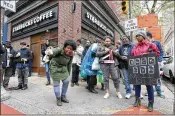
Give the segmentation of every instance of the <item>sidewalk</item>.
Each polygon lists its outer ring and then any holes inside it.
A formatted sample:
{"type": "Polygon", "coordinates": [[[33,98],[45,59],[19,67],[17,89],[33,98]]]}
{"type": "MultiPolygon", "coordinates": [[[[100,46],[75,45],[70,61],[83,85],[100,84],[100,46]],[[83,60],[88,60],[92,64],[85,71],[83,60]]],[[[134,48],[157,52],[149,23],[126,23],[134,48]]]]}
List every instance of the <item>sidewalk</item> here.
{"type": "MultiPolygon", "coordinates": [[[[11,97],[10,99],[3,102],[2,103],[17,110],[19,112],[23,114],[173,114],[174,95],[163,84],[162,88],[163,88],[166,99],[165,99],[160,98],[155,95],[154,112],[149,113],[146,108],[148,101],[146,95],[142,101],[142,106],[138,108],[136,108],[132,107],[133,104],[135,100],[135,99],[134,95],[131,99],[128,100],[124,98],[125,93],[124,86],[121,82],[120,88],[121,86],[121,92],[123,96],[123,99],[118,99],[116,96],[115,91],[113,85],[113,84],[110,80],[111,96],[107,99],[103,99],[105,92],[106,91],[96,90],[100,93],[96,94],[93,94],[89,92],[85,89],[86,83],[87,82],[80,82],[80,86],[68,87],[67,97],[70,101],[69,105],[64,103],[62,107],[58,107],[56,104],[56,99],[54,94],[52,85],[50,86],[45,86],[46,80],[46,78],[33,76],[34,77],[29,77],[29,89],[27,90],[15,90],[10,92],[11,97]]],[[[16,77],[12,77],[10,81],[10,87],[14,87],[17,86],[17,79],[16,77]]],[[[146,89],[144,85],[142,88],[142,93],[146,93],[146,89]]],[[[2,112],[6,109],[2,109],[2,111],[0,112],[2,112]]]]}

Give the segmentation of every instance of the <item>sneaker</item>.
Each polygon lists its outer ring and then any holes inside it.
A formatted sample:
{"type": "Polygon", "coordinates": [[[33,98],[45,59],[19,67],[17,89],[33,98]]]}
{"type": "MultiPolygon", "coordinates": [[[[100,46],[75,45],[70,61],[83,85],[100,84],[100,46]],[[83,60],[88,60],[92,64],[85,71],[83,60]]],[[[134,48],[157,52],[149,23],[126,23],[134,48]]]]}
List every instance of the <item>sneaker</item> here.
{"type": "Polygon", "coordinates": [[[143,99],[143,95],[141,93],[140,95],[140,99],[143,99]]]}
{"type": "Polygon", "coordinates": [[[104,97],[104,99],[108,99],[109,97],[109,93],[106,93],[104,97]]]}
{"type": "Polygon", "coordinates": [[[118,98],[121,99],[122,99],[122,96],[120,92],[118,92],[116,93],[118,98]]]}
{"type": "Polygon", "coordinates": [[[165,95],[159,94],[156,95],[159,96],[161,98],[165,99],[165,95]]]}
{"type": "Polygon", "coordinates": [[[131,96],[130,92],[129,94],[128,92],[125,96],[126,99],[129,99],[131,96]]]}
{"type": "Polygon", "coordinates": [[[74,87],[74,83],[71,83],[71,87],[74,87]]]}

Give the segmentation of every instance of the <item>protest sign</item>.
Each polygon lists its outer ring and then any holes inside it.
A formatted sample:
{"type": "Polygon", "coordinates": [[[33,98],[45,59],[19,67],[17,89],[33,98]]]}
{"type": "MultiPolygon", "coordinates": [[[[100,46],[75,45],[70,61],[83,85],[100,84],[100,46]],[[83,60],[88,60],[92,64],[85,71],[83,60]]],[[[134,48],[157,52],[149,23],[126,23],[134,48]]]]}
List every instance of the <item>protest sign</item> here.
{"type": "Polygon", "coordinates": [[[155,53],[149,53],[151,54],[146,54],[139,56],[132,56],[128,57],[128,66],[129,76],[129,80],[130,84],[139,85],[153,85],[157,84],[157,79],[160,78],[159,73],[158,61],[157,57],[155,53]]]}

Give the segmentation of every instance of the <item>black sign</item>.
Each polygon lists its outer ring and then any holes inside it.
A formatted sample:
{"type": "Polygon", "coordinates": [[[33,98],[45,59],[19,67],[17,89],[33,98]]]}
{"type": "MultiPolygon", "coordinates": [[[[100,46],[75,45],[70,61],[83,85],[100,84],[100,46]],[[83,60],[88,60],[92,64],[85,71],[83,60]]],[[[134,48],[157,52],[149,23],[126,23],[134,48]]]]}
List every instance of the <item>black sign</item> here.
{"type": "Polygon", "coordinates": [[[104,21],[100,18],[93,12],[89,9],[87,7],[86,9],[84,5],[82,8],[82,21],[89,26],[97,31],[104,33],[106,34],[104,35],[111,35],[109,36],[114,37],[114,32],[112,28],[113,27],[109,27],[111,26],[107,25],[105,21],[104,21]]]}
{"type": "Polygon", "coordinates": [[[37,13],[38,14],[34,14],[28,18],[26,18],[26,19],[19,22],[20,23],[14,24],[12,22],[12,39],[15,40],[13,39],[18,39],[23,37],[28,36],[44,31],[48,29],[52,29],[53,28],[58,27],[58,7],[52,7],[52,8],[45,10],[42,11],[37,13]]]}
{"type": "Polygon", "coordinates": [[[139,85],[153,85],[157,84],[157,79],[160,78],[159,73],[159,69],[157,57],[155,53],[150,53],[152,54],[147,54],[139,56],[130,56],[128,59],[128,66],[129,76],[129,80],[130,84],[139,85]]]}

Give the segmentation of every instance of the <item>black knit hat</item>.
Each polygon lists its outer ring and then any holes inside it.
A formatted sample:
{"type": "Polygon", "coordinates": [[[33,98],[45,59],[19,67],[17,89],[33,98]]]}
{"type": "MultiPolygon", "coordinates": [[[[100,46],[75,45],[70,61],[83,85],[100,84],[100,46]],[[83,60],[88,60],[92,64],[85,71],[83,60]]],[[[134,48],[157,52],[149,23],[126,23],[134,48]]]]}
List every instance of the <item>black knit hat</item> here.
{"type": "Polygon", "coordinates": [[[151,38],[152,38],[152,33],[148,31],[147,30],[146,35],[151,38]]]}

